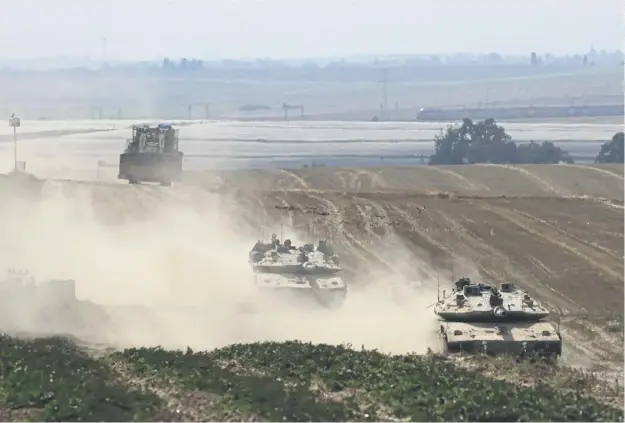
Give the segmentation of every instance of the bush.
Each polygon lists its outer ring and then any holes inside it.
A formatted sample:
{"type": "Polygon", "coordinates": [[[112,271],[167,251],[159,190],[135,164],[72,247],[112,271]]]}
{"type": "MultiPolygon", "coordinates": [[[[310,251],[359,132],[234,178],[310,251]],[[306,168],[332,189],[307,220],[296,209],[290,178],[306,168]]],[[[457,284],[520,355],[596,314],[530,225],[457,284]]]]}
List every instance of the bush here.
{"type": "Polygon", "coordinates": [[[612,140],[603,144],[600,151],[597,156],[595,160],[596,163],[624,163],[624,132],[618,132],[613,136],[612,140]]]}
{"type": "Polygon", "coordinates": [[[598,401],[594,394],[622,399],[622,389],[608,389],[607,383],[546,363],[537,366],[487,358],[455,361],[436,355],[386,355],[373,350],[358,351],[346,346],[304,343],[295,341],[237,344],[209,352],[167,351],[161,348],[142,348],[91,355],[68,340],[60,338],[25,340],[0,335],[0,418],[10,421],[29,419],[51,421],[169,421],[173,420],[226,421],[483,421],[623,421],[623,410],[598,401]]]}
{"type": "Polygon", "coordinates": [[[114,421],[145,420],[158,409],[159,399],[153,395],[130,391],[118,383],[108,366],[90,357],[69,340],[62,338],[46,338],[30,340],[23,340],[0,335],[0,405],[13,410],[24,409],[34,410],[37,420],[54,421],[114,421]]]}
{"type": "Polygon", "coordinates": [[[430,164],[441,165],[453,165],[470,163],[522,164],[537,163],[545,164],[562,162],[573,163],[571,157],[564,151],[550,142],[524,144],[517,146],[501,125],[497,125],[494,119],[487,119],[481,122],[474,123],[471,119],[466,118],[460,125],[450,125],[435,137],[435,143],[436,149],[435,154],[430,157],[430,164]]]}
{"type": "Polygon", "coordinates": [[[263,420],[282,421],[367,421],[393,420],[428,421],[576,421],[623,420],[623,411],[599,403],[579,392],[559,391],[545,384],[545,379],[532,388],[484,376],[478,372],[457,367],[453,362],[437,355],[387,355],[371,350],[357,351],[347,347],[289,341],[233,345],[207,353],[177,352],[145,348],[128,350],[118,354],[118,358],[127,361],[138,373],[156,375],[163,380],[174,381],[192,390],[201,390],[222,396],[223,403],[236,410],[252,413],[263,420]]]}

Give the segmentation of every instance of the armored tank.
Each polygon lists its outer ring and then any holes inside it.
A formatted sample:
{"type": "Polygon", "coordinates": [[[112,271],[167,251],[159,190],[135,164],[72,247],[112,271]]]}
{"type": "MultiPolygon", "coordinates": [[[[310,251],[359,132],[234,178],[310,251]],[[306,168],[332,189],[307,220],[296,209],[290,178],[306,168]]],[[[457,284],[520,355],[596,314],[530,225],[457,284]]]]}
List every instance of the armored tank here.
{"type": "Polygon", "coordinates": [[[286,239],[282,245],[274,233],[270,243],[257,242],[249,255],[249,262],[253,268],[255,286],[263,292],[286,293],[296,296],[313,299],[318,303],[327,308],[335,308],[341,306],[346,296],[347,288],[341,276],[341,269],[338,257],[326,241],[320,240],[316,248],[313,244],[308,244],[298,247],[293,246],[290,240],[286,239]]]}
{"type": "Polygon", "coordinates": [[[137,184],[141,182],[152,182],[159,183],[164,186],[169,186],[172,182],[181,180],[182,172],[183,153],[179,149],[178,130],[167,124],[160,124],[155,126],[147,125],[136,125],[132,127],[132,138],[127,141],[126,149],[120,156],[118,179],[128,180],[130,184],[137,184]]]}
{"type": "Polygon", "coordinates": [[[89,334],[96,326],[106,323],[107,315],[101,307],[87,301],[79,301],[76,296],[75,280],[48,280],[36,282],[34,277],[26,270],[9,269],[6,276],[0,280],[0,332],[11,333],[42,335],[56,335],[71,334],[76,335],[89,334]]]}
{"type": "Polygon", "coordinates": [[[434,312],[440,317],[440,335],[443,340],[445,351],[449,353],[483,353],[495,355],[504,354],[534,355],[558,357],[562,351],[562,338],[560,332],[550,323],[543,320],[549,316],[550,312],[528,294],[511,283],[501,284],[499,288],[481,283],[474,283],[468,278],[461,278],[455,283],[455,287],[449,296],[445,296],[434,305],[434,312]]]}

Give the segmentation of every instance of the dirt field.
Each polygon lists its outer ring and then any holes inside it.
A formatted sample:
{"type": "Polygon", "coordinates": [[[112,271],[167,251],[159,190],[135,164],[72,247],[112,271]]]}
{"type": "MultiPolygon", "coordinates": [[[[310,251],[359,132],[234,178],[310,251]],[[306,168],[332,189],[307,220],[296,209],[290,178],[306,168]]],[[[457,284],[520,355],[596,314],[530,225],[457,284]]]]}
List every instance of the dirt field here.
{"type": "Polygon", "coordinates": [[[390,273],[401,272],[405,278],[414,278],[421,261],[429,262],[439,269],[451,269],[454,262],[456,276],[466,270],[497,282],[512,281],[538,295],[559,311],[563,323],[572,329],[569,336],[589,339],[593,344],[592,349],[604,358],[622,359],[622,352],[612,355],[613,347],[620,351],[620,341],[599,334],[605,332],[622,331],[623,295],[623,166],[611,166],[492,166],[342,169],[319,168],[294,171],[272,171],[218,174],[227,186],[254,186],[253,191],[244,190],[234,195],[252,227],[263,212],[280,216],[280,221],[305,233],[330,237],[344,252],[346,267],[356,274],[368,273],[362,266],[378,269],[385,265],[390,273]],[[404,248],[401,266],[393,255],[397,243],[404,248]]]}
{"type": "MultiPolygon", "coordinates": [[[[575,351],[593,364],[623,364],[623,258],[624,254],[623,169],[621,165],[583,166],[579,165],[523,166],[482,166],[387,168],[311,168],[294,171],[277,170],[187,173],[183,184],[169,188],[65,181],[50,181],[26,184],[35,195],[70,202],[87,200],[96,219],[112,226],[154,214],[166,204],[187,210],[185,217],[175,217],[180,221],[201,218],[210,223],[212,229],[203,228],[201,236],[229,266],[245,267],[245,256],[229,258],[229,247],[220,248],[218,243],[224,226],[229,225],[244,247],[249,249],[259,237],[284,229],[284,236],[296,239],[327,237],[337,246],[352,286],[359,287],[383,275],[388,282],[423,280],[431,287],[436,285],[437,274],[443,288],[450,289],[452,274],[486,278],[494,283],[513,282],[537,295],[554,310],[554,320],[561,320],[568,351],[575,351]]],[[[4,197],[26,192],[10,182],[2,184],[4,197]]],[[[169,235],[173,243],[182,229],[171,228],[169,235]]],[[[137,244],[153,242],[153,234],[146,234],[137,244]]],[[[117,264],[122,253],[114,253],[109,259],[117,264]]],[[[108,263],[97,268],[103,272],[114,266],[108,263]]],[[[80,245],[77,234],[66,241],[80,245]]]]}
{"type": "Polygon", "coordinates": [[[251,226],[263,210],[272,215],[281,214],[280,220],[306,233],[331,237],[344,251],[346,266],[361,275],[368,263],[376,267],[387,265],[390,272],[403,272],[405,277],[414,278],[415,270],[409,263],[399,267],[393,256],[393,247],[385,255],[385,245],[401,244],[408,251],[416,268],[421,260],[432,263],[438,268],[451,268],[451,262],[459,262],[456,275],[464,271],[477,272],[495,282],[511,281],[530,290],[561,311],[562,320],[591,337],[594,350],[620,348],[623,341],[610,342],[611,335],[604,339],[590,322],[603,326],[609,332],[622,331],[623,296],[623,166],[492,166],[344,169],[307,169],[294,172],[266,171],[249,174],[224,174],[225,184],[238,186],[255,184],[255,190],[236,193],[237,202],[243,202],[251,226]]]}

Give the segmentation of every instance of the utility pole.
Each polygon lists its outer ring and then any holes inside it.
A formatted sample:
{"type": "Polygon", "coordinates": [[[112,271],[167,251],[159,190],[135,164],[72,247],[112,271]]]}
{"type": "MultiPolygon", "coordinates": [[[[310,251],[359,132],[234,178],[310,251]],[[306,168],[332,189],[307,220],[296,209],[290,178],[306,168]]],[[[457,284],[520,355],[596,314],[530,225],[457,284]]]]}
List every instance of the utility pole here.
{"type": "Polygon", "coordinates": [[[193,107],[190,103],[188,106],[188,120],[191,120],[192,116],[192,107],[193,107]]]}
{"type": "Polygon", "coordinates": [[[10,118],[9,121],[9,126],[13,128],[13,133],[14,155],[14,172],[17,172],[17,140],[16,129],[21,126],[21,122],[19,117],[15,117],[15,113],[13,113],[10,118]]]}
{"type": "Polygon", "coordinates": [[[384,68],[382,71],[383,76],[382,74],[383,80],[382,78],[383,90],[383,114],[382,119],[386,121],[386,116],[388,108],[387,100],[388,100],[387,96],[388,80],[388,69],[384,68]]]}

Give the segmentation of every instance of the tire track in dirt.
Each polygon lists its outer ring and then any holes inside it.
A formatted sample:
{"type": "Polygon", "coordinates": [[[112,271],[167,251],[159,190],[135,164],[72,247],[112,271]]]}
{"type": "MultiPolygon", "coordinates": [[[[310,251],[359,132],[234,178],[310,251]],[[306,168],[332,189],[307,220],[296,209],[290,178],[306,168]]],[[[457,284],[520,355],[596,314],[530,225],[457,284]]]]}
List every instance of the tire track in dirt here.
{"type": "MultiPolygon", "coordinates": [[[[443,213],[441,215],[444,221],[447,222],[448,232],[453,239],[448,240],[450,245],[453,245],[451,252],[452,257],[457,258],[469,259],[479,272],[498,283],[506,282],[512,276],[517,278],[518,272],[508,257],[491,247],[489,243],[464,227],[457,221],[450,216],[443,213]],[[493,266],[492,263],[496,257],[500,257],[497,260],[499,266],[493,266]],[[491,261],[485,265],[482,260],[486,258],[491,261]],[[500,266],[501,262],[505,265],[500,266]]],[[[452,274],[456,274],[455,266],[452,262],[452,274]]]]}
{"type": "MultiPolygon", "coordinates": [[[[337,235],[344,240],[342,243],[347,249],[360,258],[362,263],[371,263],[380,262],[380,257],[374,252],[369,249],[364,243],[360,241],[358,236],[356,236],[349,231],[344,224],[349,220],[343,209],[339,207],[331,200],[316,195],[308,194],[309,197],[315,199],[319,202],[326,205],[328,209],[332,209],[338,211],[334,220],[334,227],[337,232],[337,235]]],[[[383,264],[391,269],[393,268],[386,263],[383,264]]]]}
{"type": "Polygon", "coordinates": [[[391,205],[390,207],[403,221],[407,223],[409,230],[407,231],[417,234],[419,238],[423,238],[425,241],[439,250],[451,254],[454,252],[444,244],[437,241],[430,235],[429,227],[424,227],[419,224],[416,218],[413,217],[409,211],[403,210],[400,206],[396,205],[391,205]]]}
{"type": "MultiPolygon", "coordinates": [[[[329,239],[333,244],[348,245],[341,232],[340,226],[345,222],[346,216],[333,201],[322,201],[321,197],[316,196],[309,191],[301,201],[302,204],[306,200],[314,203],[313,208],[318,208],[322,210],[322,214],[314,213],[308,215],[302,218],[303,224],[307,225],[309,231],[312,235],[321,239],[329,239]]],[[[301,193],[296,194],[301,196],[301,193]]]]}
{"type": "MultiPolygon", "coordinates": [[[[384,235],[377,234],[373,228],[371,222],[371,214],[366,212],[364,208],[359,203],[364,203],[373,210],[383,208],[383,207],[374,202],[358,197],[350,197],[360,216],[360,217],[365,225],[365,230],[366,234],[369,238],[369,242],[360,240],[363,234],[359,233],[354,234],[345,228],[344,235],[346,236],[355,244],[370,255],[372,259],[369,259],[369,262],[377,262],[382,264],[391,272],[395,272],[395,266],[388,262],[380,255],[367,246],[370,242],[371,238],[377,239],[379,241],[384,241],[387,230],[383,227],[384,235]],[[375,206],[371,206],[372,203],[375,206]]],[[[382,214],[386,215],[385,210],[382,214]]]]}
{"type": "MultiPolygon", "coordinates": [[[[289,202],[281,196],[277,195],[276,194],[276,199],[281,202],[282,206],[285,207],[286,212],[287,216],[287,223],[289,227],[294,227],[294,216],[293,211],[289,209],[289,206],[294,205],[292,201],[290,202],[289,202]]],[[[280,216],[283,217],[284,211],[285,210],[280,210],[280,216]]],[[[283,240],[280,241],[283,242],[283,240]]]]}
{"type": "MultiPolygon", "coordinates": [[[[544,283],[538,278],[531,277],[537,284],[531,284],[531,288],[543,287],[550,291],[551,295],[543,290],[537,292],[539,298],[543,299],[545,305],[552,309],[552,320],[561,315],[562,324],[566,329],[565,334],[569,347],[581,352],[583,356],[593,357],[596,362],[600,360],[611,362],[615,360],[622,361],[622,348],[618,347],[623,343],[615,342],[613,335],[609,335],[602,329],[594,328],[587,325],[579,324],[574,320],[569,320],[566,316],[585,311],[584,307],[566,295],[566,290],[556,290],[548,283],[544,283]],[[558,297],[570,302],[568,307],[562,301],[558,301],[558,297]]],[[[555,277],[554,272],[536,258],[525,255],[529,262],[537,268],[543,271],[549,280],[555,277]]],[[[535,237],[538,231],[528,231],[527,227],[530,226],[526,221],[521,230],[535,237]]],[[[603,298],[609,294],[609,290],[603,289],[603,298]]],[[[549,234],[544,237],[557,237],[557,235],[549,234]]],[[[575,271],[569,265],[566,271],[575,271]]],[[[580,271],[588,270],[588,267],[581,267],[580,271]]],[[[595,291],[603,285],[594,287],[595,291]]],[[[496,210],[487,209],[496,214],[496,210]]],[[[504,220],[508,216],[501,216],[504,220]]]]}
{"type": "Polygon", "coordinates": [[[612,211],[615,211],[621,214],[625,208],[622,204],[616,204],[613,202],[609,200],[603,199],[594,199],[598,202],[603,206],[608,208],[612,211]]]}
{"type": "MultiPolygon", "coordinates": [[[[580,305],[572,299],[535,277],[489,241],[481,237],[466,226],[456,221],[447,215],[443,214],[443,218],[447,221],[450,227],[462,227],[463,231],[458,231],[459,240],[452,241],[454,246],[453,250],[458,256],[468,258],[475,257],[475,264],[481,271],[498,283],[510,282],[510,278],[519,286],[534,292],[539,298],[543,298],[549,304],[567,309],[583,309],[580,305]],[[481,261],[485,258],[490,262],[485,265],[481,261]]],[[[491,212],[490,207],[486,206],[481,208],[486,212],[491,212]]]]}
{"type": "MultiPolygon", "coordinates": [[[[459,258],[468,260],[475,265],[475,269],[490,277],[495,277],[494,272],[481,264],[476,258],[481,255],[489,256],[488,251],[485,250],[486,245],[476,238],[472,237],[470,232],[465,229],[459,222],[452,218],[448,212],[444,210],[435,210],[429,207],[428,212],[432,222],[437,224],[440,228],[430,232],[426,227],[421,230],[417,229],[420,237],[425,237],[424,233],[428,233],[429,242],[448,254],[450,258],[455,259],[459,258]]],[[[450,270],[453,275],[455,266],[452,261],[452,266],[450,270]]]]}
{"type": "Polygon", "coordinates": [[[384,176],[385,170],[386,169],[382,168],[375,171],[374,172],[375,176],[374,181],[374,185],[376,188],[385,189],[392,189],[393,185],[386,180],[384,176]]]}
{"type": "MultiPolygon", "coordinates": [[[[537,277],[517,260],[516,269],[514,265],[505,271],[518,280],[519,286],[535,291],[538,297],[543,299],[551,305],[563,309],[567,312],[572,311],[582,311],[586,308],[579,302],[568,295],[570,289],[560,278],[559,272],[554,272],[543,263],[531,254],[527,254],[532,250],[522,249],[516,252],[512,251],[510,257],[517,255],[521,256],[536,269],[548,277],[542,278],[537,277]],[[552,285],[557,282],[557,288],[563,285],[564,289],[555,289],[552,285]]],[[[492,214],[491,220],[497,217],[504,221],[496,223],[512,233],[517,232],[511,229],[519,225],[510,225],[502,222],[511,222],[491,209],[498,206],[484,204],[480,205],[484,215],[492,214]]],[[[494,248],[496,244],[492,244],[491,253],[497,260],[496,266],[501,268],[501,263],[506,263],[509,259],[508,254],[500,253],[500,249],[494,248]]],[[[536,239],[535,233],[529,232],[523,226],[519,236],[518,244],[526,242],[523,238],[536,239]]],[[[581,296],[585,286],[583,281],[578,281],[579,286],[576,292],[581,296]]],[[[576,262],[580,272],[588,272],[588,266],[584,266],[581,262],[576,262]]],[[[575,273],[576,269],[570,265],[563,268],[562,272],[575,273]]],[[[568,251],[559,248],[560,253],[568,253],[573,258],[577,256],[568,251]]],[[[548,240],[538,238],[544,243],[552,245],[548,240]]],[[[593,306],[593,302],[584,301],[589,306],[593,306]]],[[[595,289],[595,297],[599,296],[595,289]]],[[[488,240],[483,243],[489,244],[488,240]]],[[[508,234],[503,236],[509,238],[508,234]]]]}
{"type": "Polygon", "coordinates": [[[571,233],[564,231],[553,224],[543,219],[537,217],[525,211],[517,210],[517,213],[529,219],[537,222],[548,227],[552,230],[560,234],[565,238],[569,238],[580,244],[588,246],[590,248],[588,251],[595,249],[602,253],[607,255],[614,259],[613,263],[618,269],[619,265],[622,269],[622,261],[623,255],[616,251],[598,244],[591,241],[587,241],[571,233]]]}
{"type": "Polygon", "coordinates": [[[563,164],[559,166],[571,167],[570,168],[590,170],[593,171],[598,172],[601,174],[616,178],[624,182],[625,178],[623,176],[607,170],[605,169],[592,166],[587,166],[575,164],[563,164]]]}
{"type": "Polygon", "coordinates": [[[559,196],[570,195],[567,191],[563,192],[559,191],[554,185],[552,185],[543,179],[536,175],[526,169],[515,166],[499,164],[490,164],[480,164],[479,166],[499,167],[505,169],[511,170],[517,172],[538,183],[538,185],[543,187],[547,192],[550,192],[559,196]]]}
{"type": "MultiPolygon", "coordinates": [[[[300,230],[304,227],[305,236],[312,236],[320,239],[327,238],[327,235],[322,222],[317,218],[310,218],[309,216],[322,217],[305,211],[311,208],[310,204],[306,204],[306,200],[312,199],[307,195],[300,191],[295,195],[288,196],[289,192],[283,192],[283,196],[276,193],[276,199],[280,201],[287,210],[289,227],[300,230]],[[294,212],[294,210],[298,211],[299,213],[294,212]]],[[[281,214],[285,212],[280,209],[281,214]]]]}
{"type": "Polygon", "coordinates": [[[359,191],[363,189],[363,184],[360,177],[361,176],[361,172],[357,169],[350,168],[349,179],[349,184],[346,188],[347,188],[359,191]]]}
{"type": "MultiPolygon", "coordinates": [[[[480,271],[491,278],[493,282],[499,283],[512,281],[519,286],[534,292],[544,305],[553,311],[551,318],[559,320],[563,310],[568,314],[570,310],[583,310],[583,307],[573,300],[527,272],[517,263],[511,261],[507,255],[502,253],[488,242],[466,228],[467,236],[461,236],[462,242],[469,246],[472,251],[479,251],[478,256],[490,257],[496,262],[496,266],[484,265],[478,260],[476,264],[480,271]]],[[[614,350],[607,345],[595,346],[581,332],[563,322],[563,332],[567,346],[575,351],[572,355],[582,355],[598,362],[601,360],[610,361],[614,359],[614,350]]],[[[537,264],[548,277],[554,276],[545,265],[539,262],[532,263],[534,257],[529,257],[528,261],[533,264],[537,264]]],[[[469,257],[458,247],[459,256],[469,257]]]]}
{"type": "MultiPolygon", "coordinates": [[[[301,177],[295,173],[294,172],[283,169],[279,169],[283,174],[287,175],[287,178],[290,178],[296,181],[301,187],[305,189],[309,189],[310,188],[308,183],[301,177]]],[[[280,186],[280,182],[278,182],[277,186],[280,186]]]]}
{"type": "Polygon", "coordinates": [[[335,240],[342,244],[347,248],[352,251],[362,260],[367,260],[371,258],[365,256],[355,247],[359,243],[353,243],[353,237],[349,234],[348,234],[344,224],[348,220],[344,210],[331,200],[320,196],[309,193],[308,197],[324,205],[328,211],[331,210],[334,212],[330,212],[335,217],[328,222],[328,224],[330,231],[336,233],[335,240]]]}
{"type": "Polygon", "coordinates": [[[365,231],[368,235],[379,240],[383,239],[383,235],[378,234],[374,227],[381,227],[377,221],[377,216],[371,212],[375,209],[371,205],[372,202],[355,196],[351,198],[357,211],[361,221],[364,223],[365,231]],[[374,223],[374,218],[376,220],[374,223]]]}
{"type": "Polygon", "coordinates": [[[339,187],[343,189],[349,189],[359,191],[380,189],[381,188],[391,188],[392,186],[387,183],[379,174],[380,170],[371,170],[363,168],[349,168],[348,177],[349,175],[349,184],[339,187]],[[369,181],[365,178],[363,176],[367,177],[369,181]]]}
{"type": "Polygon", "coordinates": [[[392,188],[392,185],[388,184],[385,179],[381,175],[384,169],[370,170],[365,168],[361,168],[356,170],[358,178],[362,175],[367,175],[370,179],[371,183],[369,188],[373,190],[378,189],[383,189],[392,188]]]}
{"type": "Polygon", "coordinates": [[[391,219],[387,211],[388,206],[384,200],[379,200],[380,202],[375,201],[368,198],[358,197],[358,200],[369,206],[376,221],[375,226],[381,229],[382,234],[379,235],[383,238],[390,235],[395,235],[395,230],[391,219]]]}
{"type": "MultiPolygon", "coordinates": [[[[534,292],[535,294],[552,313],[551,318],[557,320],[561,320],[560,316],[570,314],[572,309],[574,312],[583,311],[584,307],[561,291],[557,290],[525,270],[521,263],[511,261],[507,254],[502,253],[487,241],[469,230],[471,237],[481,240],[484,247],[484,253],[492,255],[498,269],[493,272],[498,283],[505,282],[511,279],[519,286],[534,292]]],[[[607,360],[614,357],[614,352],[604,346],[596,348],[590,343],[580,341],[588,339],[579,331],[563,322],[565,341],[569,347],[588,357],[593,357],[597,360],[607,360]]],[[[530,255],[525,255],[528,262],[540,270],[549,279],[554,276],[554,272],[538,259],[530,255]]],[[[483,206],[482,210],[492,212],[491,207],[483,206]]],[[[490,271],[496,268],[488,266],[490,271]]]]}
{"type": "Polygon", "coordinates": [[[576,343],[575,348],[582,348],[585,354],[596,359],[593,364],[604,364],[600,361],[607,361],[616,366],[622,371],[623,367],[623,333],[619,336],[612,333],[608,333],[605,329],[585,319],[579,314],[572,314],[561,317],[562,325],[568,329],[569,334],[573,332],[576,343]]]}
{"type": "MultiPolygon", "coordinates": [[[[405,211],[401,206],[390,204],[389,207],[390,212],[389,215],[397,225],[398,230],[394,235],[402,240],[402,245],[409,249],[410,253],[418,259],[417,265],[422,276],[432,283],[435,279],[440,281],[441,273],[447,273],[450,269],[450,263],[453,269],[453,261],[455,254],[454,250],[443,242],[441,242],[431,235],[431,233],[438,232],[448,233],[448,228],[439,228],[435,220],[430,215],[416,217],[410,210],[410,203],[407,203],[405,211]],[[425,263],[424,267],[419,261],[425,263]]],[[[433,212],[433,216],[437,216],[437,212],[433,212]]]]}
{"type": "MultiPolygon", "coordinates": [[[[351,197],[355,204],[362,219],[369,223],[367,230],[369,236],[377,239],[381,244],[389,246],[394,241],[402,238],[396,232],[385,206],[372,200],[360,197],[351,197]],[[381,228],[382,234],[378,234],[371,223],[372,218],[376,219],[375,227],[381,228]],[[367,206],[371,213],[366,213],[362,207],[358,205],[359,202],[367,206]]],[[[392,274],[402,274],[403,276],[410,277],[410,274],[404,274],[400,268],[406,263],[399,263],[395,264],[387,261],[382,252],[378,254],[368,247],[363,245],[363,247],[373,255],[377,261],[385,265],[388,270],[392,274]]]]}
{"type": "Polygon", "coordinates": [[[490,187],[486,186],[486,185],[473,182],[464,176],[458,173],[444,167],[438,166],[421,166],[425,169],[434,171],[444,175],[450,176],[455,179],[460,183],[460,187],[468,187],[472,190],[478,192],[482,191],[485,192],[489,192],[491,191],[490,187]]]}
{"type": "Polygon", "coordinates": [[[605,259],[602,260],[597,253],[597,249],[563,231],[559,230],[543,220],[524,212],[511,210],[497,206],[491,206],[489,209],[525,231],[573,254],[586,261],[594,267],[620,284],[622,284],[623,267],[622,262],[610,255],[609,265],[605,264],[605,259]],[[533,229],[537,222],[542,229],[533,229]],[[568,241],[560,241],[563,235],[568,241]],[[614,269],[621,269],[620,271],[612,270],[614,269]]]}
{"type": "Polygon", "coordinates": [[[342,170],[338,170],[334,172],[334,175],[340,180],[340,184],[337,188],[336,184],[332,184],[334,189],[345,189],[348,187],[348,183],[346,181],[346,176],[347,176],[351,175],[349,171],[342,170]]]}

